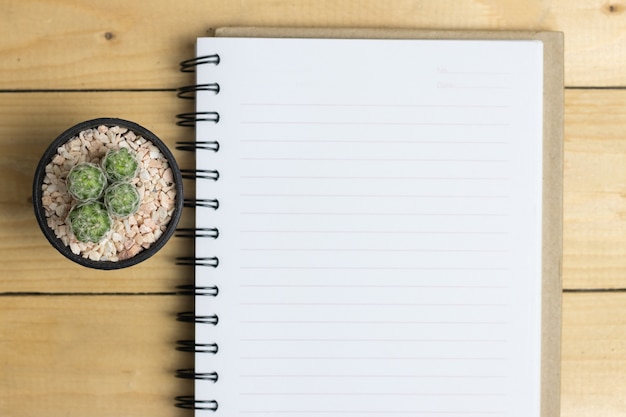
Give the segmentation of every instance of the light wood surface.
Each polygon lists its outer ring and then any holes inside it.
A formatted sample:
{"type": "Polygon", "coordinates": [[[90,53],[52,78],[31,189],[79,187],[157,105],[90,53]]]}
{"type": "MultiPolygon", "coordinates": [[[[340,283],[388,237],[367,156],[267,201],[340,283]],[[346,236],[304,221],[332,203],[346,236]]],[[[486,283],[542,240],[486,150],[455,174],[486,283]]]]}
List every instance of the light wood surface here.
{"type": "MultiPolygon", "coordinates": [[[[68,262],[50,246],[36,224],[30,199],[33,172],[43,151],[60,132],[77,122],[96,117],[110,116],[134,120],[155,132],[173,149],[176,141],[193,139],[192,130],[175,126],[175,114],[191,110],[192,102],[176,99],[174,88],[194,82],[191,75],[178,72],[178,62],[192,56],[194,39],[219,26],[365,27],[443,29],[554,30],[565,33],[565,128],[563,312],[562,417],[626,416],[626,89],[626,3],[602,0],[246,0],[110,1],[47,0],[3,0],[0,7],[0,183],[0,415],[9,417],[44,416],[191,416],[190,412],[173,408],[173,397],[190,392],[190,382],[173,378],[174,369],[190,366],[190,356],[175,350],[175,340],[191,337],[191,327],[175,320],[176,311],[191,309],[190,298],[175,294],[177,285],[190,283],[192,269],[175,265],[175,257],[192,254],[193,242],[174,237],[157,256],[131,269],[108,272],[92,271],[68,262]]],[[[173,150],[182,167],[192,166],[193,154],[173,150]]],[[[180,226],[191,227],[193,211],[186,208],[180,226]]],[[[193,182],[185,182],[185,195],[193,196],[193,182]]]]}
{"type": "Polygon", "coordinates": [[[148,295],[138,296],[19,296],[3,297],[0,318],[2,325],[2,339],[0,343],[2,374],[0,381],[0,415],[5,416],[184,416],[189,414],[173,407],[173,396],[187,394],[193,389],[191,384],[174,377],[176,369],[193,366],[188,354],[176,351],[174,347],[178,338],[192,338],[191,326],[175,321],[176,312],[186,308],[187,297],[148,295]]]}

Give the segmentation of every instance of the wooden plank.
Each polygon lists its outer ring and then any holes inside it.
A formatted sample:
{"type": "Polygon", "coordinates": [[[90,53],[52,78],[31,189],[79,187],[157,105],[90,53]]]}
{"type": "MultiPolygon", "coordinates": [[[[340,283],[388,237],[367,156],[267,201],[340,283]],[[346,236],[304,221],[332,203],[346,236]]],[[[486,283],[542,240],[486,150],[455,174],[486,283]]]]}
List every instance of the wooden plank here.
{"type": "Polygon", "coordinates": [[[565,294],[563,302],[563,314],[562,399],[561,416],[580,417],[599,416],[608,417],[625,415],[626,381],[626,294],[599,294],[590,293],[586,294],[565,294]]]}
{"type": "MultiPolygon", "coordinates": [[[[0,291],[168,291],[187,278],[192,271],[174,266],[174,257],[191,254],[193,243],[174,239],[154,258],[129,270],[115,271],[90,271],[72,264],[50,247],[35,222],[29,198],[33,172],[40,156],[55,136],[74,123],[94,117],[113,115],[136,121],[157,133],[173,149],[176,141],[193,139],[193,131],[175,126],[174,114],[190,110],[190,102],[176,99],[170,92],[131,93],[101,92],[97,93],[30,93],[0,94],[0,110],[7,116],[0,128],[0,175],[11,180],[0,182],[0,259],[3,275],[0,285],[0,291]],[[38,262],[29,262],[35,252],[38,262]],[[89,272],[90,279],[83,278],[89,272]]],[[[626,142],[621,139],[626,127],[626,92],[618,90],[568,90],[566,94],[564,273],[564,287],[569,288],[620,288],[626,286],[626,250],[625,193],[623,185],[626,177],[626,142]]],[[[194,155],[173,150],[181,166],[192,167],[194,155]]],[[[181,223],[186,226],[193,225],[193,212],[186,209],[181,223]]],[[[193,182],[186,182],[186,195],[193,196],[193,182]]]]}
{"type": "MultiPolygon", "coordinates": [[[[193,366],[190,356],[174,350],[176,340],[192,337],[191,326],[174,320],[175,312],[191,308],[189,297],[159,296],[63,296],[5,297],[0,301],[0,333],[5,335],[0,341],[0,355],[3,359],[3,376],[0,380],[0,414],[13,417],[56,416],[108,416],[112,415],[137,416],[184,416],[190,414],[171,407],[173,396],[191,393],[191,383],[171,377],[175,369],[193,366]]],[[[592,294],[565,294],[563,306],[564,314],[562,372],[562,415],[570,417],[602,416],[606,417],[623,416],[626,391],[626,294],[592,294]]]]}
{"type": "Polygon", "coordinates": [[[357,2],[350,0],[321,1],[317,0],[250,0],[235,2],[228,0],[206,0],[151,1],[148,8],[139,2],[113,0],[103,3],[74,0],[6,0],[0,8],[0,89],[29,89],[160,88],[177,88],[186,78],[177,71],[178,62],[192,56],[194,39],[205,34],[209,28],[225,26],[377,27],[386,28],[529,30],[552,30],[565,32],[566,85],[589,86],[626,85],[626,53],[620,41],[626,30],[623,17],[626,7],[620,3],[582,0],[531,0],[522,2],[511,0],[467,0],[451,2],[434,2],[427,0],[364,0],[357,2]]]}
{"type": "Polygon", "coordinates": [[[626,130],[626,90],[592,91],[567,90],[566,95],[565,115],[564,240],[563,278],[565,288],[626,288],[626,191],[626,142],[623,135],[626,130]]]}
{"type": "Polygon", "coordinates": [[[68,296],[55,297],[38,296],[34,297],[3,297],[0,302],[0,356],[2,360],[2,377],[0,381],[0,415],[15,417],[47,416],[52,417],[115,416],[190,416],[189,412],[174,408],[174,396],[194,393],[191,382],[173,377],[177,368],[193,367],[192,354],[175,351],[175,343],[177,339],[193,338],[192,326],[175,320],[176,311],[189,308],[190,297],[156,296],[90,296],[86,297],[68,296]]]}
{"type": "MultiPolygon", "coordinates": [[[[172,291],[176,285],[187,283],[193,277],[191,267],[175,266],[175,257],[193,255],[193,243],[190,239],[172,238],[160,252],[152,258],[128,269],[113,271],[95,271],[77,265],[63,257],[50,245],[37,225],[30,200],[34,171],[41,155],[58,134],[78,122],[98,117],[119,117],[137,122],[157,134],[170,148],[181,167],[193,167],[193,153],[174,150],[176,140],[193,140],[193,129],[175,126],[175,113],[191,110],[189,101],[177,99],[172,92],[146,93],[70,93],[0,94],[0,112],[4,115],[0,130],[0,177],[6,179],[0,182],[0,261],[1,269],[0,291],[95,292],[135,292],[172,291]]],[[[185,209],[179,226],[192,227],[194,223],[192,209],[185,209]]],[[[194,181],[185,181],[185,194],[191,198],[194,194],[194,181]]]]}

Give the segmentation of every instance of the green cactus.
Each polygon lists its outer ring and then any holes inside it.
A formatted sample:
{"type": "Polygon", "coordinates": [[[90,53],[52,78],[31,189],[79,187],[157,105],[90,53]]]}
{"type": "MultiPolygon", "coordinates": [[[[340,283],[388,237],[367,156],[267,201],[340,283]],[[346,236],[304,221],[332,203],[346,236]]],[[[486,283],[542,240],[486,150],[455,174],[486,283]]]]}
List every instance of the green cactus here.
{"type": "Polygon", "coordinates": [[[140,205],[140,197],[136,187],[128,183],[121,182],[111,185],[106,191],[104,197],[104,203],[110,214],[113,218],[123,218],[135,213],[140,205]]]}
{"type": "Polygon", "coordinates": [[[106,176],[102,170],[96,165],[88,163],[82,163],[73,167],[68,174],[66,182],[69,193],[76,199],[80,201],[92,201],[100,198],[107,184],[106,176]]]}
{"type": "Polygon", "coordinates": [[[68,216],[68,222],[70,229],[77,239],[82,242],[99,242],[111,228],[111,219],[106,209],[102,203],[98,202],[87,202],[76,205],[72,208],[68,216]]]}
{"type": "Polygon", "coordinates": [[[112,182],[127,181],[134,177],[137,173],[139,165],[136,156],[126,148],[122,148],[108,151],[102,161],[102,165],[107,177],[112,182]]]}

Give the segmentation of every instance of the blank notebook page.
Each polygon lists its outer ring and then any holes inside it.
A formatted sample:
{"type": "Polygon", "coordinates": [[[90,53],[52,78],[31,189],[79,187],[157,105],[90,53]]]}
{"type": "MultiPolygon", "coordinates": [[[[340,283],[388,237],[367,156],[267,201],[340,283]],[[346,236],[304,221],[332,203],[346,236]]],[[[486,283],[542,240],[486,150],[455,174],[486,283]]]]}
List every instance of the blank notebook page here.
{"type": "Polygon", "coordinates": [[[199,38],[197,56],[219,54],[219,62],[197,67],[197,84],[219,83],[219,93],[204,90],[197,94],[197,112],[218,112],[220,122],[198,121],[197,141],[219,141],[219,151],[197,150],[197,169],[219,171],[219,180],[197,179],[197,199],[218,199],[220,208],[197,207],[197,227],[219,228],[219,238],[196,240],[196,257],[218,257],[218,267],[197,266],[196,285],[220,287],[218,297],[196,297],[196,315],[219,315],[219,324],[196,324],[196,344],[218,343],[218,353],[196,353],[196,372],[219,374],[218,381],[196,381],[195,399],[217,401],[217,412],[197,411],[198,415],[250,416],[449,416],[453,417],[538,416],[540,396],[543,43],[539,41],[388,40],[199,38]]]}

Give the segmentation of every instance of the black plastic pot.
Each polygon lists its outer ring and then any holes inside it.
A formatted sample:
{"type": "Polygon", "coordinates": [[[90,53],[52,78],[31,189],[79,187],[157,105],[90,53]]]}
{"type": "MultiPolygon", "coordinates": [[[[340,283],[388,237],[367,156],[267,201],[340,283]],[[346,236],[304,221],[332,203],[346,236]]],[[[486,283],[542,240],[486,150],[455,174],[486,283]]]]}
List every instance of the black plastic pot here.
{"type": "Polygon", "coordinates": [[[165,144],[154,134],[145,128],[133,122],[115,118],[99,118],[80,123],[70,128],[57,137],[46,150],[38,164],[35,172],[32,195],[35,215],[39,225],[47,240],[65,257],[83,266],[97,269],[110,270],[128,267],[139,263],[151,257],[161,249],[173,234],[181,216],[183,205],[183,182],[180,170],[172,154],[165,144]],[[141,136],[155,145],[167,160],[173,173],[176,191],[175,209],[164,233],[146,249],[144,249],[131,258],[117,261],[95,261],[73,253],[63,242],[48,225],[42,201],[43,192],[42,185],[46,174],[45,169],[57,153],[57,149],[70,139],[76,136],[82,131],[88,129],[94,129],[103,125],[108,127],[117,126],[126,128],[141,136]]]}

